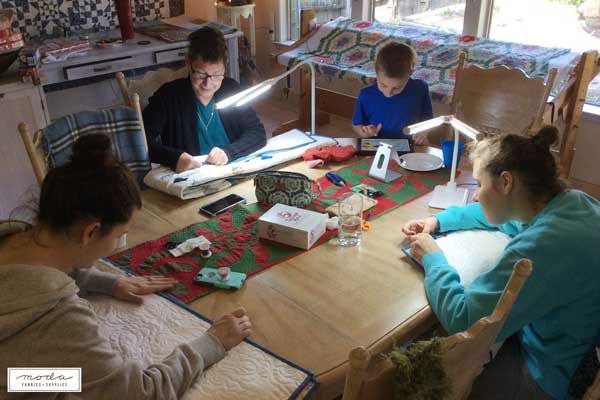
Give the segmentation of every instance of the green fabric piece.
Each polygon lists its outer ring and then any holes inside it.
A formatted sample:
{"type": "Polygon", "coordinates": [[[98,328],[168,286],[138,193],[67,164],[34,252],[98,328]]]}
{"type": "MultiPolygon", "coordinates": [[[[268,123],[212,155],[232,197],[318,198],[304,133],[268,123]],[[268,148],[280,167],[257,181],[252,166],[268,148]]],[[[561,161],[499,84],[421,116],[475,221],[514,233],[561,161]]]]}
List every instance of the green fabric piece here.
{"type": "Polygon", "coordinates": [[[388,356],[389,360],[395,365],[396,369],[394,380],[394,399],[399,400],[437,400],[446,398],[451,391],[451,386],[443,367],[443,345],[445,338],[435,338],[428,341],[419,341],[408,347],[395,347],[388,356]]]}

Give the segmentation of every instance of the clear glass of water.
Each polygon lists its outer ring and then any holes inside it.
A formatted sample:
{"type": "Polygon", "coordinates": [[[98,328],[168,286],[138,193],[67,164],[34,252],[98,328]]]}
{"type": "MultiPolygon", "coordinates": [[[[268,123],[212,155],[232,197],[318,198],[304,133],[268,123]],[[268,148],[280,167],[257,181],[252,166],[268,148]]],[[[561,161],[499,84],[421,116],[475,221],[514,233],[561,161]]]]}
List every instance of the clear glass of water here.
{"type": "Polygon", "coordinates": [[[361,243],[362,235],[362,212],[363,210],[362,197],[355,192],[343,194],[338,200],[338,214],[339,220],[338,239],[340,246],[355,246],[361,243]]]}

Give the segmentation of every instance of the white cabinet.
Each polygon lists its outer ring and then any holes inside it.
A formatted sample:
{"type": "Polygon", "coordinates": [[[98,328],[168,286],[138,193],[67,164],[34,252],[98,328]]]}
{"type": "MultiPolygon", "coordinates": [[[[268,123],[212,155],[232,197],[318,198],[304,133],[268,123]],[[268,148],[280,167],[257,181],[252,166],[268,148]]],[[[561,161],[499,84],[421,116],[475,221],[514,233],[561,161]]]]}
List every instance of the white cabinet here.
{"type": "Polygon", "coordinates": [[[9,77],[3,77],[0,81],[0,220],[9,218],[12,210],[30,200],[37,192],[38,186],[28,157],[24,146],[18,133],[17,126],[20,122],[27,122],[32,132],[45,127],[48,123],[48,114],[42,87],[17,82],[9,77]]]}

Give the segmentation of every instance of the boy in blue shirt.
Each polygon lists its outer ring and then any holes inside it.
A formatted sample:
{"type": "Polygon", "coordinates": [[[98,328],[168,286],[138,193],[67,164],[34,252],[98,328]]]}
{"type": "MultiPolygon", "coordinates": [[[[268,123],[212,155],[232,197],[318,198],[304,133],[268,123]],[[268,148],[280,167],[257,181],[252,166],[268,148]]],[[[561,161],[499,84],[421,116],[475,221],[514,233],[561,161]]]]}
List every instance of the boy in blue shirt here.
{"type": "MultiPolygon", "coordinates": [[[[353,119],[353,130],[362,138],[372,137],[394,139],[409,138],[401,132],[407,126],[433,117],[432,106],[427,82],[409,77],[414,71],[417,60],[417,56],[413,48],[406,44],[392,41],[380,49],[377,54],[375,63],[376,77],[376,83],[361,90],[356,103],[353,119]]],[[[414,135],[415,144],[427,144],[427,138],[425,134],[414,135]]]]}

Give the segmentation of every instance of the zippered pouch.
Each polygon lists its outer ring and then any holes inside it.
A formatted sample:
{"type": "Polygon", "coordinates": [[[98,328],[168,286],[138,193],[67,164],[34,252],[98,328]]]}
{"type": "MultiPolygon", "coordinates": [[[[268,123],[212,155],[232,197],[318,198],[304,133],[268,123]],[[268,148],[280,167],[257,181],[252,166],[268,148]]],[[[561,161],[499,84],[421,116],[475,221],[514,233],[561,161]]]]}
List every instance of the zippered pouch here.
{"type": "Polygon", "coordinates": [[[273,205],[278,203],[298,207],[304,207],[320,197],[321,193],[321,189],[319,183],[300,173],[280,171],[263,171],[256,174],[254,181],[255,189],[255,194],[258,202],[273,205]],[[317,190],[313,190],[315,186],[317,190]]]}

